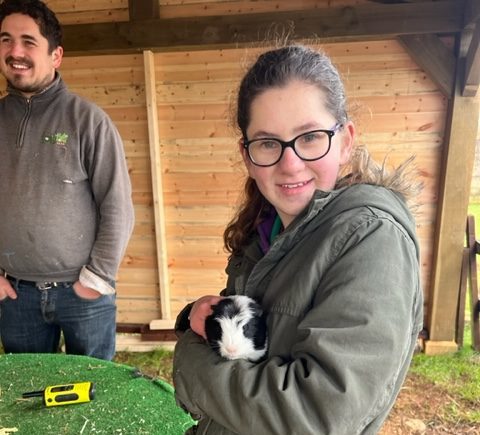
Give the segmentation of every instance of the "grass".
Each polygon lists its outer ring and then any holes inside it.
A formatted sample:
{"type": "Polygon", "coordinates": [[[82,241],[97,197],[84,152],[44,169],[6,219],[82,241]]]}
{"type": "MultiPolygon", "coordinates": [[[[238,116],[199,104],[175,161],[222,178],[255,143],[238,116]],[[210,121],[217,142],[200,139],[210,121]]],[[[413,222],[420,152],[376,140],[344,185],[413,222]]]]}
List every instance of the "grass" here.
{"type": "Polygon", "coordinates": [[[463,348],[453,354],[428,356],[424,354],[419,354],[414,356],[410,370],[410,373],[420,376],[424,380],[429,382],[439,387],[448,395],[454,397],[459,400],[452,402],[452,406],[450,412],[451,421],[460,419],[471,424],[480,424],[480,354],[472,349],[471,344],[471,336],[470,325],[466,324],[464,335],[465,339],[463,348]],[[463,402],[463,406],[459,406],[459,402],[463,402]]]}
{"type": "Polygon", "coordinates": [[[160,348],[146,352],[117,352],[114,359],[115,362],[126,364],[138,368],[143,373],[150,376],[161,379],[172,385],[172,374],[171,376],[173,357],[173,352],[165,349],[160,348]]]}

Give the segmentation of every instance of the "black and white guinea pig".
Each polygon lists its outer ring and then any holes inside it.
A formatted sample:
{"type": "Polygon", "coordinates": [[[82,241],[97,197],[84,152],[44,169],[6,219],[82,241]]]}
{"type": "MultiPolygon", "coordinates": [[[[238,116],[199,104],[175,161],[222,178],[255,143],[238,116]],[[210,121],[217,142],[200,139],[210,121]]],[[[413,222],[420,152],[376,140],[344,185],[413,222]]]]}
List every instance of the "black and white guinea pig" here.
{"type": "Polygon", "coordinates": [[[220,302],[212,307],[213,313],[206,318],[205,325],[207,340],[211,347],[221,356],[230,360],[239,359],[247,359],[251,361],[256,361],[262,358],[265,354],[267,350],[268,339],[267,334],[266,315],[260,305],[250,297],[241,295],[224,297],[220,302]]]}

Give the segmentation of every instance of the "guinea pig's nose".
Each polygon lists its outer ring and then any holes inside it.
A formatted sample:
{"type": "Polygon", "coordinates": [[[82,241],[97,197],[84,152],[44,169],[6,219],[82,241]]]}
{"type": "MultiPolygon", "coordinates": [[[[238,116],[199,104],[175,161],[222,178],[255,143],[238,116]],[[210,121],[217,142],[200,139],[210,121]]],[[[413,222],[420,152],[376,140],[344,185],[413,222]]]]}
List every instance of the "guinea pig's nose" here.
{"type": "Polygon", "coordinates": [[[231,356],[235,356],[237,352],[237,348],[235,346],[231,345],[225,348],[226,352],[231,356]]]}

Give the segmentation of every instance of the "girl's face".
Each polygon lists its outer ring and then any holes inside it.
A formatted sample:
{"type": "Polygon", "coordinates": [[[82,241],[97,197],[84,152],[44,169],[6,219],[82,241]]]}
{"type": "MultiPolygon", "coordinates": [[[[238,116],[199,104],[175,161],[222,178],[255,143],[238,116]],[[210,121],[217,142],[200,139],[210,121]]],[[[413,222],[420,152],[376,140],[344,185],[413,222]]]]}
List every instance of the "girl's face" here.
{"type": "MultiPolygon", "coordinates": [[[[333,136],[330,151],[322,158],[315,161],[303,161],[297,156],[292,148],[286,148],[280,161],[271,167],[256,167],[250,160],[242,144],[239,145],[249,174],[255,181],[261,193],[275,208],[285,228],[308,204],[316,190],[330,191],[334,188],[341,165],[347,163],[352,147],[355,131],[353,124],[348,122],[333,136]]],[[[267,137],[288,141],[301,134],[317,129],[332,129],[338,121],[326,110],[324,93],[314,85],[295,80],[282,87],[271,88],[258,95],[252,102],[250,110],[250,123],[247,129],[247,140],[267,137]]]]}

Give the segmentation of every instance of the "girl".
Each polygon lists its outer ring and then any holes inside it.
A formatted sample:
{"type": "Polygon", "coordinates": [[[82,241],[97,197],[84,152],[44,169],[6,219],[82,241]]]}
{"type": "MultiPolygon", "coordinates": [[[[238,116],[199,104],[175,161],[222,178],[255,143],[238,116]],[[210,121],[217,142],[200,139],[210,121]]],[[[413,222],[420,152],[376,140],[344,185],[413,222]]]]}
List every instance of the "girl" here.
{"type": "Polygon", "coordinates": [[[237,120],[242,137],[239,146],[249,177],[246,182],[244,203],[224,233],[225,246],[231,254],[227,268],[228,280],[222,295],[245,294],[259,301],[268,315],[269,348],[267,357],[259,362],[222,360],[205,342],[204,320],[221,296],[205,296],[183,310],[178,319],[179,338],[174,356],[174,379],[177,401],[200,421],[189,433],[212,434],[346,434],[377,434],[388,414],[405,378],[422,322],[422,295],[419,276],[419,255],[414,222],[405,202],[408,186],[403,177],[405,165],[390,175],[372,162],[364,152],[352,152],[356,128],[347,115],[344,88],[338,72],[325,54],[303,46],[294,45],[269,51],[261,55],[242,80],[238,95],[237,120]]]}

